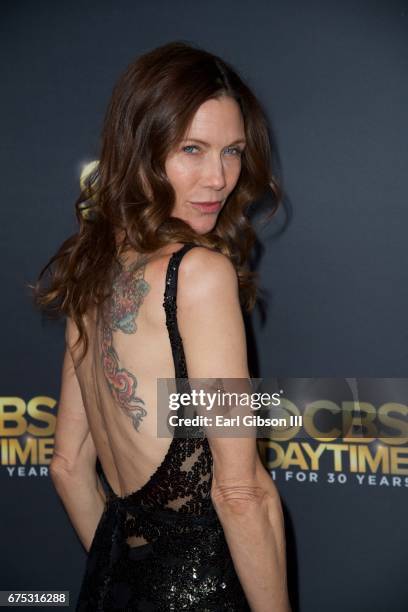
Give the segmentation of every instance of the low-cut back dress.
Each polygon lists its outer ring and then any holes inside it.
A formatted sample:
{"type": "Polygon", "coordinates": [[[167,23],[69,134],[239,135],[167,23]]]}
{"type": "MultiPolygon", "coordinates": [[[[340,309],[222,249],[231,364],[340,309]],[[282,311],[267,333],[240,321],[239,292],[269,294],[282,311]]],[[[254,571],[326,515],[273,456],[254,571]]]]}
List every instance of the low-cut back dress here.
{"type": "MultiPolygon", "coordinates": [[[[192,612],[250,612],[250,608],[235,570],[223,530],[210,497],[213,461],[207,437],[178,437],[174,435],[161,463],[142,487],[123,497],[117,495],[108,481],[98,460],[97,467],[107,493],[105,508],[92,541],[76,607],[76,612],[122,610],[138,612],[164,612],[186,610],[192,612]]],[[[166,314],[166,324],[170,341],[176,379],[186,379],[188,375],[182,341],[177,324],[176,305],[178,269],[183,255],[195,245],[189,242],[171,256],[167,268],[163,306],[166,314]]],[[[176,414],[184,415],[181,406],[176,414]]]]}

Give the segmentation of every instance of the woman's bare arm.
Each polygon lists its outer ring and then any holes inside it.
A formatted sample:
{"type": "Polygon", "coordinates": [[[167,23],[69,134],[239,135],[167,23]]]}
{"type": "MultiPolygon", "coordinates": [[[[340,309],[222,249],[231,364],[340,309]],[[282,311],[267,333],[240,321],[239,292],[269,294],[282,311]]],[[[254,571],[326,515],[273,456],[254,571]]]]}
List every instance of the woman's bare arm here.
{"type": "Polygon", "coordinates": [[[236,570],[253,612],[290,612],[287,586],[286,565],[286,546],[284,532],[284,521],[279,497],[270,477],[259,459],[255,475],[246,481],[241,479],[215,481],[212,492],[213,503],[222,524],[236,570]]]}
{"type": "MultiPolygon", "coordinates": [[[[291,612],[287,588],[284,524],[280,500],[276,487],[260,460],[254,434],[243,437],[218,437],[208,431],[213,460],[212,500],[222,525],[235,567],[249,603],[253,612],[291,612]]],[[[196,247],[187,253],[180,264],[178,298],[178,322],[184,346],[189,375],[190,379],[225,379],[230,387],[232,379],[239,379],[237,386],[245,386],[245,380],[249,380],[245,331],[238,295],[238,280],[232,264],[224,255],[202,248],[196,247]]]]}
{"type": "Polygon", "coordinates": [[[53,457],[50,466],[50,473],[54,486],[85,549],[89,550],[96,528],[104,509],[105,494],[102,485],[96,472],[96,451],[89,427],[88,421],[83,402],[79,384],[70,352],[67,345],[65,352],[62,369],[61,387],[58,410],[53,457]]]}

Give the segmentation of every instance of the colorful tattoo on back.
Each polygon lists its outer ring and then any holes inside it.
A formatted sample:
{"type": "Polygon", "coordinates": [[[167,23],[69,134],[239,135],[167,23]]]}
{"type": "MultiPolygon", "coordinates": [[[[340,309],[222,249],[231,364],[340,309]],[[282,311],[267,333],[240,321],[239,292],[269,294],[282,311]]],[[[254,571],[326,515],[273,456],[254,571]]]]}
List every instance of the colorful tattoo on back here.
{"type": "Polygon", "coordinates": [[[111,392],[126,415],[130,417],[134,428],[138,430],[143,418],[147,413],[144,400],[136,395],[137,381],[135,376],[127,369],[122,367],[117,353],[113,345],[113,333],[118,331],[128,334],[133,334],[137,331],[136,319],[141,305],[151,286],[143,279],[146,265],[146,256],[125,268],[119,265],[115,272],[112,295],[105,301],[103,311],[101,349],[103,371],[111,392]]]}

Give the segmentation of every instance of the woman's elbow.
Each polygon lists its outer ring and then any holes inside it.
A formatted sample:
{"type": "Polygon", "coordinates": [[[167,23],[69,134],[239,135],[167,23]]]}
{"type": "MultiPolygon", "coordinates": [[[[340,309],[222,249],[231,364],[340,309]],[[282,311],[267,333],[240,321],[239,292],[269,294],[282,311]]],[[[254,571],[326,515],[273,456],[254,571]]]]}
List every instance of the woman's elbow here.
{"type": "Polygon", "coordinates": [[[281,515],[282,511],[282,507],[279,493],[272,479],[262,465],[261,469],[256,471],[256,476],[250,481],[230,483],[224,486],[221,481],[214,486],[211,492],[211,496],[214,507],[220,511],[224,508],[233,514],[239,515],[246,514],[246,515],[264,513],[271,515],[281,515]]]}
{"type": "Polygon", "coordinates": [[[49,472],[51,479],[55,486],[62,482],[80,482],[94,478],[95,470],[95,466],[76,461],[69,461],[65,458],[54,454],[54,455],[49,466],[49,472]]]}

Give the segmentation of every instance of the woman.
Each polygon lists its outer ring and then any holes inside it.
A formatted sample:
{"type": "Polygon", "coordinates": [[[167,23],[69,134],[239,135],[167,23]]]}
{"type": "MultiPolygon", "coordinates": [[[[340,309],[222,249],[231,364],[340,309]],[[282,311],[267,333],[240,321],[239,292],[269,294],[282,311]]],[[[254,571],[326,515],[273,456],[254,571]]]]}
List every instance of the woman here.
{"type": "Polygon", "coordinates": [[[158,437],[157,380],[176,378],[178,383],[186,379],[249,379],[241,305],[250,310],[255,303],[256,287],[246,264],[255,235],[246,217],[247,205],[261,196],[270,185],[279,200],[280,190],[270,171],[271,156],[266,121],[258,101],[230,65],[210,53],[183,42],[173,42],[145,54],[129,66],[115,88],[105,119],[99,163],[77,201],[78,233],[69,238],[41,272],[35,291],[38,304],[66,317],[66,349],[51,471],[52,481],[89,556],[76,610],[157,610],[287,612],[289,608],[286,582],[284,529],[279,494],[258,456],[255,437],[158,437]],[[47,268],[53,271],[47,287],[41,284],[47,268]]]}

